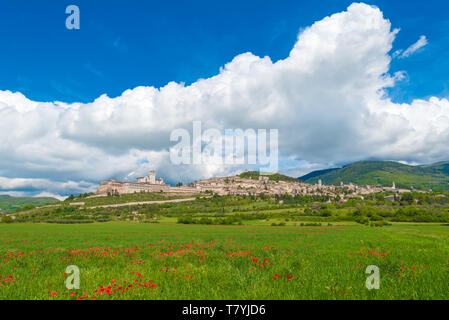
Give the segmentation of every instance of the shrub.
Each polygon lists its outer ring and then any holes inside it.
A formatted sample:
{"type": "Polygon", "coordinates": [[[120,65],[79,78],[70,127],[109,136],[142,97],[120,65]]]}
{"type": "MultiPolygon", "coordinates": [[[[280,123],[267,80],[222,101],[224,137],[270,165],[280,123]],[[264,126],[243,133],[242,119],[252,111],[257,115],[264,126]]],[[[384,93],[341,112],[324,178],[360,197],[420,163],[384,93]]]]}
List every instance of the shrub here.
{"type": "Polygon", "coordinates": [[[4,216],[1,218],[1,222],[4,223],[12,223],[14,220],[9,216],[4,216]]]}
{"type": "Polygon", "coordinates": [[[355,219],[355,220],[357,223],[367,225],[369,222],[369,218],[368,218],[364,216],[360,216],[355,219]]]}
{"type": "Polygon", "coordinates": [[[385,221],[375,221],[373,222],[374,221],[370,222],[370,226],[373,227],[379,227],[388,226],[392,224],[385,221]]]}
{"type": "Polygon", "coordinates": [[[35,205],[31,204],[28,204],[22,207],[22,211],[27,211],[35,208],[35,205]]]}

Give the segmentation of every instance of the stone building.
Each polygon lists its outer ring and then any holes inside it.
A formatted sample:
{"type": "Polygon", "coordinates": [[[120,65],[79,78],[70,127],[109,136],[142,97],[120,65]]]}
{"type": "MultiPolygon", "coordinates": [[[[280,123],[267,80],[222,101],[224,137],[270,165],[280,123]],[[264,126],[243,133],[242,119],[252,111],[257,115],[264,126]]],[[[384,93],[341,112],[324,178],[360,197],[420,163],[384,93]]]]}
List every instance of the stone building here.
{"type": "Polygon", "coordinates": [[[346,185],[341,182],[339,186],[327,185],[322,184],[321,180],[316,184],[310,184],[299,181],[276,181],[270,180],[268,176],[261,176],[257,179],[242,178],[238,176],[222,177],[196,181],[189,185],[185,186],[173,187],[164,183],[163,179],[156,177],[156,171],[150,171],[149,176],[143,177],[139,177],[136,182],[121,182],[113,180],[108,180],[100,183],[97,191],[97,195],[138,193],[145,192],[161,192],[169,194],[190,195],[197,195],[201,193],[211,193],[221,195],[249,195],[266,194],[314,195],[336,197],[359,197],[362,195],[379,192],[393,190],[400,193],[407,192],[411,192],[409,190],[375,186],[359,186],[352,183],[346,185]]]}
{"type": "Polygon", "coordinates": [[[154,170],[150,171],[149,176],[146,176],[137,178],[137,183],[141,183],[154,184],[163,185],[165,184],[162,178],[156,178],[156,172],[157,171],[154,170]]]}
{"type": "Polygon", "coordinates": [[[137,182],[132,182],[109,180],[104,181],[100,183],[97,189],[97,195],[120,194],[130,194],[134,193],[155,192],[161,192],[171,194],[175,194],[192,195],[200,193],[196,188],[185,186],[177,187],[173,187],[169,185],[165,184],[162,178],[156,179],[156,171],[150,171],[149,176],[141,177],[137,178],[137,182]]]}

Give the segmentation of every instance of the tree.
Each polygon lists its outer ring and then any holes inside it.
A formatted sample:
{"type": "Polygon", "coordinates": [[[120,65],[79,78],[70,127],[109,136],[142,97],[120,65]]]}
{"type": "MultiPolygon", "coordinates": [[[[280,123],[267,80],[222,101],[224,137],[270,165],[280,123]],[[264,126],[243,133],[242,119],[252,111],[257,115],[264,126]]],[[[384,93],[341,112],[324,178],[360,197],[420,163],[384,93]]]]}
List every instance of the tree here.
{"type": "Polygon", "coordinates": [[[3,216],[1,220],[2,223],[12,223],[13,221],[14,220],[10,217],[12,216],[3,216]]]}
{"type": "Polygon", "coordinates": [[[36,207],[32,204],[28,204],[24,206],[23,206],[22,210],[25,211],[30,210],[35,208],[36,207]]]}
{"type": "Polygon", "coordinates": [[[412,194],[403,194],[401,198],[401,200],[405,202],[409,205],[411,205],[412,204],[414,199],[412,194]]]}
{"type": "Polygon", "coordinates": [[[321,209],[320,211],[320,215],[323,217],[328,217],[332,215],[332,213],[330,209],[326,208],[325,209],[321,209]]]}

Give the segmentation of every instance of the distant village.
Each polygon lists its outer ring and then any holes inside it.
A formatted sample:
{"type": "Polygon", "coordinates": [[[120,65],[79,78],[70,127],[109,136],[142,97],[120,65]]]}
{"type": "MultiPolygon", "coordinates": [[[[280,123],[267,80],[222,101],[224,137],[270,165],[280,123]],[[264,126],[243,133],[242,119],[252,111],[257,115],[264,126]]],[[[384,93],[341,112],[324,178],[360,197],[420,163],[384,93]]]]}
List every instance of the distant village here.
{"type": "Polygon", "coordinates": [[[276,181],[270,180],[270,175],[260,175],[257,179],[243,178],[239,176],[235,176],[214,178],[196,181],[188,185],[182,186],[171,186],[165,183],[162,178],[156,178],[156,173],[153,169],[148,176],[137,178],[137,182],[132,182],[109,180],[100,183],[97,190],[97,196],[102,196],[114,194],[126,194],[148,192],[161,192],[174,195],[195,195],[203,193],[210,193],[220,195],[258,195],[262,194],[271,195],[275,195],[288,194],[293,196],[300,195],[316,195],[345,198],[359,197],[368,194],[390,191],[396,193],[407,193],[412,190],[396,188],[395,183],[390,187],[371,186],[369,185],[360,186],[350,183],[345,185],[342,181],[339,186],[329,185],[324,185],[320,179],[315,185],[298,181],[276,181]]]}

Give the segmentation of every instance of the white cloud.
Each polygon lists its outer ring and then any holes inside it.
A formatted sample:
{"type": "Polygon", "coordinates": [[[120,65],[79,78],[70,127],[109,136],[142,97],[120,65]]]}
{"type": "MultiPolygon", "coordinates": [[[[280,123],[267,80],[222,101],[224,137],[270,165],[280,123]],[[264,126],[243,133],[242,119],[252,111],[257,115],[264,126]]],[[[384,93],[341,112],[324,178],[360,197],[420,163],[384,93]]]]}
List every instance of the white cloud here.
{"type": "Polygon", "coordinates": [[[62,196],[58,195],[60,194],[56,194],[49,192],[42,192],[35,195],[33,196],[36,197],[48,197],[55,198],[61,201],[65,200],[68,197],[62,196]]]}
{"type": "Polygon", "coordinates": [[[86,192],[95,188],[95,185],[89,182],[83,181],[76,182],[72,181],[62,182],[53,181],[49,179],[17,178],[10,178],[0,177],[0,194],[13,194],[15,193],[23,195],[41,196],[46,193],[59,198],[61,194],[77,194],[86,192]]]}
{"type": "Polygon", "coordinates": [[[391,57],[389,53],[398,30],[394,30],[378,8],[362,4],[352,4],[346,11],[327,17],[302,31],[288,57],[273,63],[269,57],[258,57],[250,53],[242,53],[224,66],[216,76],[198,81],[189,86],[172,82],[161,88],[141,87],[126,91],[117,98],[101,96],[91,103],[33,102],[20,93],[0,92],[0,191],[10,192],[24,190],[44,191],[63,195],[94,190],[97,182],[107,178],[127,179],[130,172],[137,176],[143,175],[150,167],[158,170],[158,175],[172,182],[185,181],[236,172],[236,167],[210,164],[205,166],[175,166],[169,163],[169,133],[176,128],[191,128],[193,120],[201,120],[205,127],[230,128],[279,129],[279,145],[281,158],[287,165],[289,172],[303,172],[302,168],[316,168],[369,158],[393,159],[420,163],[449,159],[449,102],[445,99],[416,100],[409,104],[395,104],[389,98],[385,89],[393,86],[404,77],[403,71],[389,76],[391,57]],[[300,169],[292,169],[295,158],[300,169]]]}
{"type": "Polygon", "coordinates": [[[416,42],[408,48],[401,54],[401,52],[400,50],[395,52],[394,54],[395,56],[399,56],[399,58],[404,58],[408,57],[414,53],[421,48],[427,45],[428,43],[428,41],[425,35],[422,35],[417,42],[416,42]]]}

